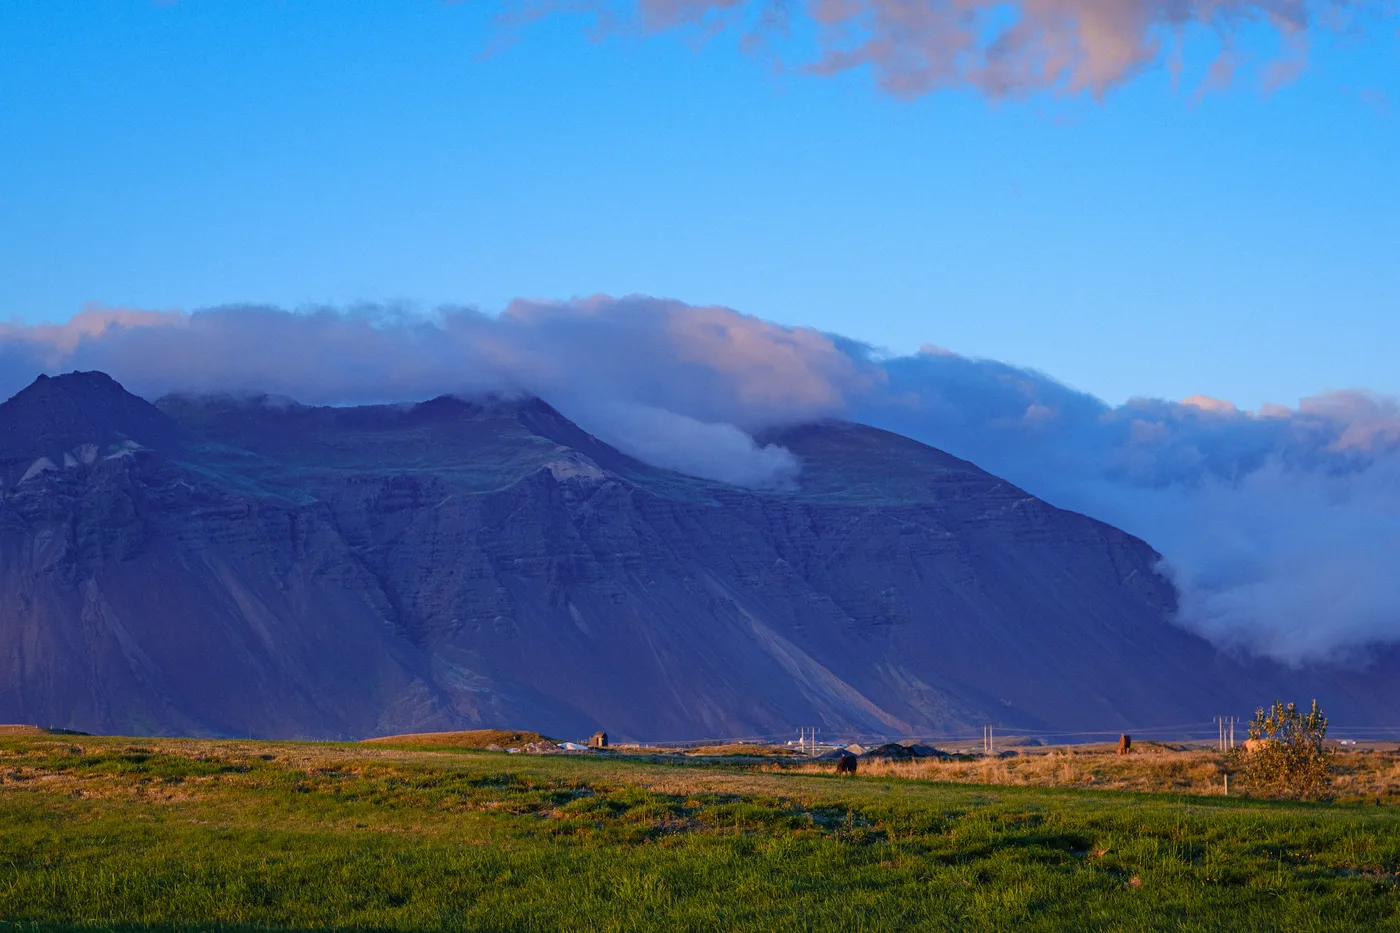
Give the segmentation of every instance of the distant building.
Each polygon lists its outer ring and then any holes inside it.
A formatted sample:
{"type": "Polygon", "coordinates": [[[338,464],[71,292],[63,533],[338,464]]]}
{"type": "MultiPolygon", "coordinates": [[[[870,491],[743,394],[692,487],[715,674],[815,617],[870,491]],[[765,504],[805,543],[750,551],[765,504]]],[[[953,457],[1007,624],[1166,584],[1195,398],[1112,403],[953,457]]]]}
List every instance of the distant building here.
{"type": "Polygon", "coordinates": [[[591,736],[588,742],[588,747],[592,748],[603,749],[608,747],[608,737],[606,732],[598,731],[591,736]]]}

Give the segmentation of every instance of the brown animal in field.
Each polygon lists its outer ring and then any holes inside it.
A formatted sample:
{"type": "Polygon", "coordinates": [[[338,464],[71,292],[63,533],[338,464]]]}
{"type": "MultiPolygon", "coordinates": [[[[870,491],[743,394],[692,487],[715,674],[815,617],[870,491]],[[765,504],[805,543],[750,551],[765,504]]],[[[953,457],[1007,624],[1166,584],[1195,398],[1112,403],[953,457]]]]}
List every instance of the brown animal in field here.
{"type": "Polygon", "coordinates": [[[843,755],[838,758],[835,771],[839,774],[855,774],[857,770],[857,763],[858,759],[853,755],[843,755]]]}
{"type": "Polygon", "coordinates": [[[1132,742],[1130,734],[1122,734],[1118,743],[1117,754],[1122,755],[1126,755],[1131,753],[1132,742]]]}

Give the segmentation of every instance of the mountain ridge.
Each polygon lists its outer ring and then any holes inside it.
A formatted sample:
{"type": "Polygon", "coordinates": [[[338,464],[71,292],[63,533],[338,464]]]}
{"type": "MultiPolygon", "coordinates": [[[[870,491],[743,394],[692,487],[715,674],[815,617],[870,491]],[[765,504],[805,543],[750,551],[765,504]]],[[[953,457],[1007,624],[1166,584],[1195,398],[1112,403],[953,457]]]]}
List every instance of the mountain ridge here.
{"type": "MultiPolygon", "coordinates": [[[[329,408],[280,401],[166,397],[153,406],[89,374],[42,381],[0,406],[0,620],[0,717],[85,730],[327,737],[517,724],[563,735],[599,728],[630,738],[773,734],[814,722],[827,730],[887,734],[970,730],[979,722],[1052,730],[1179,721],[1261,703],[1289,679],[1271,664],[1231,659],[1168,621],[1177,599],[1150,546],[1114,527],[1052,506],[967,462],[897,435],[839,421],[772,429],[758,439],[790,448],[804,465],[792,489],[751,490],[652,468],[595,439],[539,398],[435,399],[416,404],[329,408]],[[100,459],[59,463],[69,444],[103,446],[100,459]],[[52,432],[29,409],[69,412],[52,432]]],[[[1363,717],[1385,702],[1341,691],[1343,706],[1363,717]]]]}

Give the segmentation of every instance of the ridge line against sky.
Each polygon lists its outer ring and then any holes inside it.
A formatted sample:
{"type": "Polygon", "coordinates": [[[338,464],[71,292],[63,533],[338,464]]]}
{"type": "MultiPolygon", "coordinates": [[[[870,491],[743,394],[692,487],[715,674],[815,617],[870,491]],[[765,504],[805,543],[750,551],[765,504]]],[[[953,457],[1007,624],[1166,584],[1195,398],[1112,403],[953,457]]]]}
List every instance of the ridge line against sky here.
{"type": "Polygon", "coordinates": [[[1181,622],[1223,646],[1292,662],[1363,657],[1368,646],[1400,642],[1400,581],[1393,568],[1400,547],[1400,402],[1365,391],[1334,392],[1252,413],[1204,396],[1178,402],[1144,399],[1113,407],[1035,371],[932,349],[910,356],[878,357],[863,343],[807,328],[785,327],[728,309],[639,296],[595,297],[564,302],[516,301],[498,318],[460,307],[425,316],[370,306],[297,313],[271,307],[231,306],[192,313],[92,309],[62,324],[0,326],[0,394],[12,394],[41,372],[100,369],[149,399],[172,392],[286,396],[305,403],[412,402],[444,394],[537,393],[606,441],[651,464],[750,487],[801,483],[801,463],[790,452],[752,437],[762,428],[836,416],[885,428],[962,456],[1044,498],[1126,529],[1159,548],[1181,592],[1181,622]]]}

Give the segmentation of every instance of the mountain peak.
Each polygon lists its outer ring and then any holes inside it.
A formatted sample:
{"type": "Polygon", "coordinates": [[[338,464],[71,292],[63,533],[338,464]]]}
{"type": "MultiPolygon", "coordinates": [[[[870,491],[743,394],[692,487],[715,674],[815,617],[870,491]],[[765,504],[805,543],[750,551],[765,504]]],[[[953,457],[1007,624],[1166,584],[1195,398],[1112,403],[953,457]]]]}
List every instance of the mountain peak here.
{"type": "Polygon", "coordinates": [[[47,384],[65,387],[96,387],[106,390],[125,391],[121,385],[109,375],[96,369],[89,371],[74,371],[51,377],[46,374],[40,374],[30,386],[47,384]]]}
{"type": "Polygon", "coordinates": [[[54,376],[41,374],[28,386],[15,395],[11,400],[32,403],[42,400],[61,397],[88,400],[104,397],[111,398],[128,394],[120,384],[107,374],[99,371],[74,371],[54,376]]]}
{"type": "Polygon", "coordinates": [[[148,402],[126,391],[119,383],[104,372],[70,372],[56,376],[39,375],[34,382],[0,406],[0,471],[9,472],[6,468],[25,464],[44,456],[61,462],[64,453],[89,444],[101,449],[115,445],[163,450],[178,446],[178,429],[169,419],[148,402]]]}

